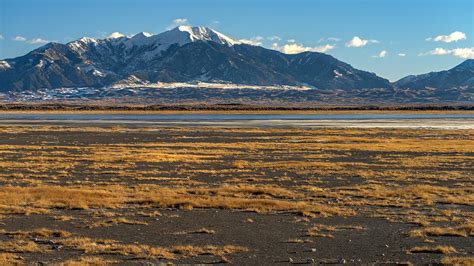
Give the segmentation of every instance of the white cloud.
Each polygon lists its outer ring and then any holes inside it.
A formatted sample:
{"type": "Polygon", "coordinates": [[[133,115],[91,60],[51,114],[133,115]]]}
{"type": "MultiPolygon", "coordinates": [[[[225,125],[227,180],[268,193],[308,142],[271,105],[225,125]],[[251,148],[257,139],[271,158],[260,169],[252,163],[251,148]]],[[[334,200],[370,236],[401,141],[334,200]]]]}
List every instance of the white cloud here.
{"type": "Polygon", "coordinates": [[[250,39],[239,39],[239,41],[245,44],[256,46],[261,46],[264,39],[262,36],[257,36],[250,39]]]}
{"type": "Polygon", "coordinates": [[[50,41],[39,38],[34,38],[30,41],[28,42],[31,44],[45,44],[49,42],[50,42],[50,41]]]}
{"type": "Polygon", "coordinates": [[[189,22],[187,18],[177,18],[175,19],[174,19],[170,25],[165,29],[169,30],[175,28],[179,26],[185,25],[189,25],[189,22]]]}
{"type": "Polygon", "coordinates": [[[465,40],[467,37],[465,33],[459,31],[455,31],[448,35],[441,35],[434,37],[427,38],[426,40],[429,41],[443,42],[447,43],[456,42],[461,40],[465,40]]]}
{"type": "Polygon", "coordinates": [[[107,38],[112,39],[123,37],[125,37],[125,35],[119,32],[115,32],[111,33],[108,37],[107,35],[107,38]]]}
{"type": "Polygon", "coordinates": [[[12,39],[15,41],[23,42],[27,40],[25,37],[21,36],[17,36],[12,39]]]}
{"type": "Polygon", "coordinates": [[[466,59],[474,59],[474,47],[470,47],[472,48],[458,48],[451,50],[451,53],[456,57],[466,59]]]}
{"type": "Polygon", "coordinates": [[[371,57],[378,58],[382,58],[386,57],[387,53],[387,51],[385,50],[383,50],[379,52],[380,53],[371,57]]]}
{"type": "Polygon", "coordinates": [[[433,50],[429,52],[433,55],[445,55],[450,53],[450,51],[443,48],[436,48],[433,50]]]}
{"type": "Polygon", "coordinates": [[[294,39],[288,39],[287,42],[290,43],[294,43],[297,41],[294,39]]]}
{"type": "Polygon", "coordinates": [[[332,45],[328,44],[320,46],[314,47],[307,47],[297,43],[289,43],[282,46],[280,46],[276,43],[273,43],[271,48],[287,54],[295,54],[309,51],[312,52],[319,52],[324,53],[330,51],[330,50],[335,48],[335,45],[332,45]]]}
{"type": "Polygon", "coordinates": [[[271,36],[267,37],[268,40],[273,41],[280,41],[283,39],[281,37],[277,36],[271,36]]]}
{"type": "Polygon", "coordinates": [[[449,54],[449,50],[447,50],[443,48],[435,48],[434,50],[428,51],[429,52],[419,54],[420,56],[427,55],[445,55],[449,54]]]}
{"type": "Polygon", "coordinates": [[[312,51],[324,53],[329,51],[335,48],[335,45],[326,44],[326,45],[314,47],[310,50],[312,51]]]}
{"type": "Polygon", "coordinates": [[[188,19],[184,18],[178,18],[174,20],[173,19],[173,23],[180,25],[183,25],[188,23],[188,19]]]}
{"type": "Polygon", "coordinates": [[[444,55],[451,55],[459,58],[468,59],[474,59],[474,47],[469,47],[471,48],[457,48],[449,50],[442,48],[435,48],[434,50],[428,51],[429,52],[419,54],[420,56],[431,55],[441,56],[444,55]]]}
{"type": "Polygon", "coordinates": [[[371,40],[363,39],[357,36],[354,36],[351,40],[346,43],[346,46],[349,47],[362,47],[371,43],[376,43],[380,42],[376,40],[371,40]]]}
{"type": "Polygon", "coordinates": [[[407,56],[406,55],[405,53],[398,53],[398,56],[403,57],[407,56]]]}
{"type": "Polygon", "coordinates": [[[3,40],[4,38],[4,36],[2,35],[0,35],[0,40],[3,40]]]}

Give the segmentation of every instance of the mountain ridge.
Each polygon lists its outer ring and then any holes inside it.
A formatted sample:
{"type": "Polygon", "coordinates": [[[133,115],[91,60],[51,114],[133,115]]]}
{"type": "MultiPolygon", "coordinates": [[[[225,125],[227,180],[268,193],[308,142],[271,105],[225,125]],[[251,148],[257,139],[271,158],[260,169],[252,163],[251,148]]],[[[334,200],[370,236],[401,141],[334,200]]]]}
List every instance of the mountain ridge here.
{"type": "Polygon", "coordinates": [[[226,82],[251,85],[293,85],[298,86],[306,84],[313,87],[328,89],[343,89],[381,87],[386,88],[390,86],[388,80],[379,77],[373,73],[359,70],[329,55],[313,52],[289,55],[261,47],[244,44],[209,28],[181,26],[172,30],[155,35],[138,34],[131,37],[124,37],[97,39],[85,37],[65,44],[51,43],[36,49],[24,56],[4,61],[12,68],[0,72],[1,78],[11,73],[10,78],[4,78],[0,84],[0,90],[34,90],[40,88],[53,88],[79,86],[101,87],[126,79],[131,75],[150,82],[173,82],[208,81],[226,82]]]}
{"type": "Polygon", "coordinates": [[[49,43],[17,58],[0,60],[0,93],[36,92],[47,90],[59,90],[65,88],[115,88],[173,88],[180,86],[187,88],[205,86],[210,83],[209,88],[274,88],[307,90],[306,94],[313,93],[320,94],[330,101],[332,94],[334,100],[344,97],[377,101],[386,98],[405,101],[472,101],[474,97],[474,60],[470,59],[449,70],[409,76],[392,83],[374,73],[360,70],[327,54],[315,52],[305,52],[297,54],[288,54],[258,46],[249,45],[206,27],[181,26],[155,35],[142,32],[130,37],[115,33],[110,37],[103,39],[84,37],[66,44],[56,43],[49,43]]]}

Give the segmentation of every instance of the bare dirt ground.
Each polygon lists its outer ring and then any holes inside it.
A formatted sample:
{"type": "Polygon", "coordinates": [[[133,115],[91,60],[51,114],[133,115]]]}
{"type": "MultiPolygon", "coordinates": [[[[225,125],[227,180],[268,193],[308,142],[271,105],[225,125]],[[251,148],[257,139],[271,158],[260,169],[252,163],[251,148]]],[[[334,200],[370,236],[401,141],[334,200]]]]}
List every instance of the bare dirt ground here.
{"type": "Polygon", "coordinates": [[[444,263],[474,264],[474,130],[379,129],[211,128],[155,128],[151,127],[30,125],[26,126],[0,125],[0,264],[32,264],[37,263],[70,265],[109,264],[143,265],[148,263],[232,263],[246,265],[317,263],[444,263]]]}

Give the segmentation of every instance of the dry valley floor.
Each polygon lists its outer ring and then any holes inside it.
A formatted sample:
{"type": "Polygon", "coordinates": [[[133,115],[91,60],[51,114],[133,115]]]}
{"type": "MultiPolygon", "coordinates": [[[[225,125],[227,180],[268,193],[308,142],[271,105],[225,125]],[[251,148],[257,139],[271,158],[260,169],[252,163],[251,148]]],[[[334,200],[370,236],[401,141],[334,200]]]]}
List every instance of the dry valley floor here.
{"type": "Polygon", "coordinates": [[[193,127],[169,128],[110,126],[85,127],[52,125],[10,126],[0,125],[0,264],[29,264],[37,262],[59,265],[173,263],[233,263],[245,265],[263,265],[279,263],[449,263],[474,264],[474,130],[383,129],[219,128],[193,127]]]}

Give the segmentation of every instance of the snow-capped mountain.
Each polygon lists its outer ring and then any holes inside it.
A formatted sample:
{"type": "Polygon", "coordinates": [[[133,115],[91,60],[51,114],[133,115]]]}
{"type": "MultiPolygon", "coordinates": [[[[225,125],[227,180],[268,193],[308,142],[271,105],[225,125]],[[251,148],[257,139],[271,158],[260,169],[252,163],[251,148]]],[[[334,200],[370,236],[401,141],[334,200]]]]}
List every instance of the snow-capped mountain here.
{"type": "Polygon", "coordinates": [[[170,46],[175,45],[182,46],[189,43],[201,41],[206,41],[213,42],[224,45],[231,46],[240,43],[210,28],[203,27],[180,26],[171,30],[155,35],[146,32],[142,32],[130,37],[125,36],[118,33],[114,36],[103,39],[97,39],[85,37],[67,44],[72,50],[82,55],[86,52],[95,49],[99,49],[103,52],[121,52],[118,59],[124,59],[136,56],[138,55],[150,59],[159,55],[163,51],[167,50],[170,46]],[[137,54],[138,50],[141,54],[137,54]]]}
{"type": "Polygon", "coordinates": [[[358,70],[326,54],[309,52],[293,55],[288,55],[261,47],[244,44],[207,27],[180,26],[174,29],[155,35],[140,33],[130,37],[114,34],[111,38],[97,39],[85,37],[66,44],[50,43],[33,51],[22,57],[0,61],[0,91],[23,90],[36,90],[42,88],[81,87],[102,87],[114,84],[131,84],[135,79],[140,83],[175,82],[207,82],[267,86],[281,85],[302,86],[325,89],[378,88],[387,88],[391,86],[388,81],[368,72],[358,70]]]}
{"type": "MultiPolygon", "coordinates": [[[[98,39],[85,37],[65,44],[49,43],[23,56],[11,59],[0,60],[0,93],[38,93],[47,90],[61,93],[87,90],[88,87],[93,93],[97,91],[125,89],[137,90],[146,88],[165,89],[185,88],[190,89],[235,89],[252,90],[270,90],[278,89],[304,92],[303,98],[320,97],[327,99],[338,99],[342,97],[357,99],[389,99],[394,98],[424,100],[432,92],[424,87],[414,92],[408,81],[419,80],[419,77],[411,77],[393,84],[375,74],[357,69],[327,54],[314,52],[305,52],[298,54],[285,54],[277,51],[243,43],[207,27],[181,26],[156,35],[143,32],[130,37],[115,33],[104,39],[98,39]]],[[[463,87],[467,94],[453,94],[451,88],[457,84],[446,82],[452,78],[448,77],[440,83],[436,100],[442,100],[444,89],[450,89],[449,99],[464,101],[471,99],[470,89],[463,87]],[[443,87],[447,83],[449,88],[443,87]]],[[[466,75],[470,77],[460,85],[472,86],[472,63],[466,63],[467,72],[462,72],[457,80],[466,75]]],[[[99,95],[111,95],[103,92],[99,95]]]]}

